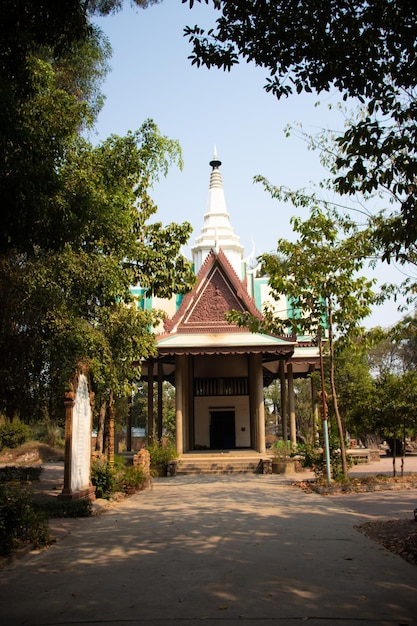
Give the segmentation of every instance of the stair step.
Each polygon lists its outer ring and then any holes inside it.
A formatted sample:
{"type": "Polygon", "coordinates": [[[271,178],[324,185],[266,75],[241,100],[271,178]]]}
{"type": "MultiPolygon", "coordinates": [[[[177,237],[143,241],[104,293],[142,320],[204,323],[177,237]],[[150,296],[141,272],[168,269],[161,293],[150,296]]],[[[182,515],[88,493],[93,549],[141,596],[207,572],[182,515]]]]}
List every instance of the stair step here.
{"type": "Polygon", "coordinates": [[[196,456],[192,458],[188,454],[186,458],[183,457],[178,463],[177,475],[202,474],[217,474],[248,473],[260,473],[262,465],[262,458],[259,456],[246,458],[242,457],[225,458],[214,455],[196,456]]]}

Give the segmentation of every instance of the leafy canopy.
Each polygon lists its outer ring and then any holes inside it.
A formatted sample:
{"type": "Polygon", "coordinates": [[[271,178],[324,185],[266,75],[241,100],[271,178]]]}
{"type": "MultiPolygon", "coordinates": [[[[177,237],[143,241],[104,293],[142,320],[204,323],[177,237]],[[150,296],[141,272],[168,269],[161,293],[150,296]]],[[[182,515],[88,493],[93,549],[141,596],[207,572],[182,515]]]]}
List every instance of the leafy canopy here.
{"type": "MultiPolygon", "coordinates": [[[[160,320],[161,314],[144,310],[143,304],[132,297],[130,287],[139,282],[146,291],[163,297],[188,290],[195,280],[190,263],[181,255],[181,246],[187,242],[191,229],[189,223],[164,225],[153,220],[157,209],[151,198],[152,185],[174,165],[183,165],[179,143],[164,137],[151,119],[124,137],[112,136],[95,146],[85,139],[82,131],[92,127],[103,100],[100,87],[106,72],[111,48],[102,33],[93,27],[89,17],[96,12],[107,13],[121,8],[121,1],[85,2],[78,0],[4,1],[0,10],[0,95],[3,103],[0,115],[0,195],[3,201],[0,222],[0,294],[3,304],[0,313],[0,409],[11,419],[17,414],[26,420],[60,416],[63,392],[75,366],[81,361],[89,364],[98,401],[126,392],[126,387],[139,377],[140,369],[134,366],[155,350],[153,328],[160,320]]],[[[148,6],[151,2],[137,1],[138,6],[148,6]]]]}
{"type": "MultiPolygon", "coordinates": [[[[269,72],[265,88],[279,98],[296,93],[338,90],[344,99],[357,97],[364,105],[363,119],[349,125],[346,131],[336,138],[337,158],[334,163],[333,189],[343,195],[383,193],[387,202],[380,215],[370,221],[368,233],[387,262],[394,259],[406,262],[416,260],[417,220],[416,158],[417,118],[416,90],[417,68],[417,5],[407,0],[353,0],[347,3],[330,0],[280,0],[273,2],[254,0],[211,0],[220,15],[215,26],[207,31],[197,26],[185,28],[192,46],[191,60],[196,66],[218,67],[229,70],[242,59],[264,68],[269,72]]],[[[194,0],[187,0],[191,8],[194,0]]]]}

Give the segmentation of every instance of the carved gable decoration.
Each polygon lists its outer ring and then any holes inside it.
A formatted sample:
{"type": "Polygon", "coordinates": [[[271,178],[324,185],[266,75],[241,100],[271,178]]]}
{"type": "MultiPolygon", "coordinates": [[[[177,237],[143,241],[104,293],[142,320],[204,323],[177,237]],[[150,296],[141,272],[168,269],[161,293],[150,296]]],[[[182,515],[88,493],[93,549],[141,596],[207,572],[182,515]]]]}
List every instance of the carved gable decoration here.
{"type": "Polygon", "coordinates": [[[205,263],[199,273],[197,284],[192,291],[184,299],[180,308],[172,319],[165,322],[166,332],[190,333],[201,332],[205,333],[232,332],[243,332],[236,324],[229,324],[225,318],[225,314],[231,310],[248,311],[254,315],[261,316],[254,303],[250,297],[244,285],[238,278],[221,249],[217,254],[211,252],[208,256],[205,263]]]}
{"type": "Polygon", "coordinates": [[[230,326],[225,319],[225,314],[232,309],[243,311],[242,304],[232,290],[225,277],[220,270],[219,267],[215,267],[207,282],[203,285],[198,295],[194,304],[187,313],[178,329],[182,330],[184,325],[188,327],[192,326],[205,327],[224,325],[230,328],[230,326]]]}

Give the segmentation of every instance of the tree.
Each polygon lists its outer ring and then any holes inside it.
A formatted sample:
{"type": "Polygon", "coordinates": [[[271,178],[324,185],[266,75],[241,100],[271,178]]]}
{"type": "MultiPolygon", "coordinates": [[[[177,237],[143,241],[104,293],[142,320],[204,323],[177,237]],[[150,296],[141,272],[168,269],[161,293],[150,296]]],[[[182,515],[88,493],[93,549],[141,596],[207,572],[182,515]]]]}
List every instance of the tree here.
{"type": "Polygon", "coordinates": [[[230,318],[242,325],[248,325],[254,331],[271,330],[280,334],[287,331],[291,334],[316,336],[321,343],[326,331],[329,356],[329,378],[341,449],[343,473],[347,475],[344,428],[339,410],[335,379],[335,361],[334,338],[336,332],[347,341],[359,335],[359,322],[369,314],[376,297],[372,289],[373,281],[359,275],[368,243],[358,230],[346,238],[344,233],[354,227],[351,223],[329,214],[324,214],[320,209],[313,207],[307,220],[292,218],[292,225],[298,239],[294,242],[278,239],[276,253],[261,255],[262,270],[268,276],[272,296],[278,303],[282,294],[286,295],[291,307],[283,316],[275,312],[271,307],[264,312],[264,319],[259,321],[245,314],[233,313],[230,318]]]}
{"type": "MultiPolygon", "coordinates": [[[[194,279],[190,264],[179,251],[190,235],[190,225],[151,223],[157,208],[149,195],[153,184],[173,164],[182,165],[179,144],[163,136],[151,119],[125,137],[112,136],[95,147],[82,137],[82,130],[92,125],[102,102],[99,85],[105,74],[109,52],[108,43],[89,21],[93,13],[120,9],[121,2],[84,2],[73,0],[17,3],[6,0],[1,6],[0,83],[2,110],[0,117],[0,142],[3,158],[0,165],[0,194],[2,198],[0,241],[0,292],[4,305],[0,314],[0,408],[11,419],[18,413],[27,420],[59,414],[57,402],[74,367],[81,361],[89,363],[99,404],[122,392],[139,375],[133,364],[154,350],[153,328],[160,314],[147,312],[132,297],[129,287],[139,282],[149,294],[164,296],[189,289],[194,279]]],[[[148,6],[152,1],[137,1],[138,6],[148,6]]]]}
{"type": "Polygon", "coordinates": [[[343,416],[346,428],[350,435],[358,439],[367,447],[377,447],[379,442],[376,435],[374,416],[374,402],[375,380],[372,375],[368,358],[369,343],[360,336],[357,341],[350,343],[339,348],[336,341],[335,350],[335,381],[338,392],[338,399],[340,411],[343,416]]]}
{"type": "MultiPolygon", "coordinates": [[[[22,2],[3,0],[0,9],[0,97],[2,104],[0,119],[0,195],[2,199],[2,209],[0,217],[0,253],[15,248],[30,254],[35,246],[51,243],[43,240],[47,231],[45,226],[50,214],[56,212],[56,207],[51,201],[59,187],[59,169],[75,136],[85,127],[91,127],[103,103],[100,87],[108,68],[107,64],[111,51],[108,41],[101,31],[91,23],[91,15],[106,14],[120,9],[123,3],[118,0],[61,0],[29,0],[22,2]]],[[[147,7],[159,0],[135,0],[136,6],[147,7]]]]}
{"type": "MultiPolygon", "coordinates": [[[[110,388],[117,395],[139,375],[132,370],[132,363],[149,354],[153,350],[152,328],[159,320],[158,314],[145,311],[132,298],[130,287],[138,282],[151,293],[165,296],[173,290],[180,292],[188,289],[194,280],[191,266],[180,253],[181,246],[188,240],[190,224],[163,226],[159,223],[147,223],[156,210],[149,196],[148,187],[174,162],[180,160],[179,145],[161,136],[154,122],[147,121],[137,133],[129,133],[126,138],[112,137],[95,148],[83,140],[76,141],[60,171],[61,188],[52,203],[61,217],[59,230],[53,229],[54,215],[49,215],[51,227],[44,226],[54,238],[49,246],[39,248],[34,256],[9,254],[3,265],[3,292],[10,305],[2,320],[0,337],[3,347],[1,365],[4,376],[0,387],[4,410],[11,415],[16,411],[16,398],[12,404],[6,398],[11,380],[38,397],[43,397],[33,379],[35,375],[62,397],[63,387],[77,361],[88,358],[99,396],[108,396],[110,388]]],[[[21,392],[20,412],[27,406],[27,397],[21,392]]]]}
{"type": "MultiPolygon", "coordinates": [[[[207,31],[197,26],[184,30],[193,45],[191,57],[193,64],[230,70],[241,59],[254,62],[269,71],[265,88],[279,98],[302,92],[338,90],[345,98],[358,98],[365,105],[362,118],[349,126],[336,140],[337,157],[334,162],[333,187],[339,194],[351,196],[359,192],[365,195],[374,192],[384,193],[388,201],[381,213],[370,221],[369,230],[385,260],[415,261],[417,232],[416,145],[417,112],[416,91],[417,59],[415,53],[417,37],[417,7],[407,0],[379,0],[342,2],[305,0],[298,2],[283,0],[275,2],[213,0],[213,4],[220,14],[215,27],[207,31]]],[[[191,8],[195,0],[188,0],[191,8]]]]}
{"type": "Polygon", "coordinates": [[[386,373],[377,380],[376,384],[374,408],[375,416],[375,429],[389,444],[393,457],[393,467],[394,477],[396,474],[396,460],[397,456],[402,456],[401,469],[403,474],[406,436],[415,435],[416,425],[417,376],[415,371],[408,371],[401,375],[386,373]]]}

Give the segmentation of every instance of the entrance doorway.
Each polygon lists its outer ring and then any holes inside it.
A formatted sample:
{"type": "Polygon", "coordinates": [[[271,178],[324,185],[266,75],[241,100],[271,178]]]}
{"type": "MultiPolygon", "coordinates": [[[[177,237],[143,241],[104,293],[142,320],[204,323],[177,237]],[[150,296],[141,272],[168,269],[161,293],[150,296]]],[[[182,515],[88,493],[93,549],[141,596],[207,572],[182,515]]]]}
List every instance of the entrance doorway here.
{"type": "Polygon", "coordinates": [[[210,411],[210,448],[222,450],[227,449],[233,449],[236,447],[235,424],[235,412],[228,410],[222,410],[218,411],[210,411]]]}

